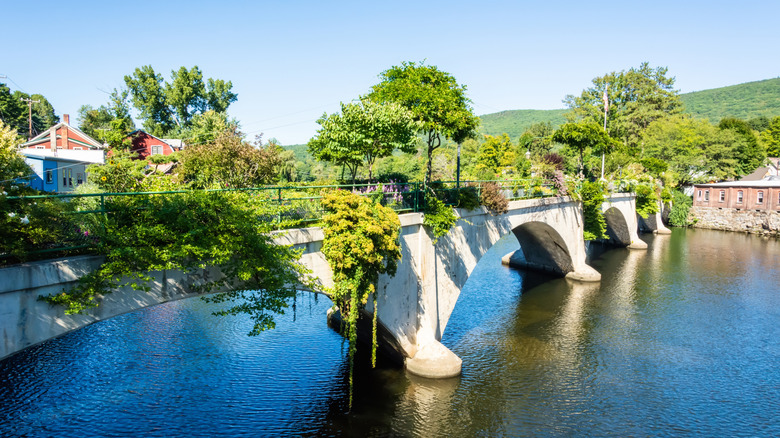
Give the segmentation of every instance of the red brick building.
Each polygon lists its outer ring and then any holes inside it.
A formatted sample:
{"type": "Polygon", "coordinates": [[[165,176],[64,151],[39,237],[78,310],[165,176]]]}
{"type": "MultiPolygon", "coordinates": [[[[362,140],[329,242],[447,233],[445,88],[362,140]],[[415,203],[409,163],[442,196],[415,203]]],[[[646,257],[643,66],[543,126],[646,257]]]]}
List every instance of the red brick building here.
{"type": "Polygon", "coordinates": [[[693,201],[693,207],[709,207],[726,209],[749,210],[780,211],[780,180],[762,180],[758,181],[741,181],[706,184],[699,184],[694,186],[693,201]]]}

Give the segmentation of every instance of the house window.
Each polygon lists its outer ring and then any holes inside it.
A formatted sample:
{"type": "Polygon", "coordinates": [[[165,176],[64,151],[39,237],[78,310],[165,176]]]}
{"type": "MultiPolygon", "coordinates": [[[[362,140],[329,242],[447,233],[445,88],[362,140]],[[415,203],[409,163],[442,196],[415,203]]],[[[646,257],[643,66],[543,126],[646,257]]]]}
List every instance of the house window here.
{"type": "Polygon", "coordinates": [[[704,195],[704,201],[709,201],[709,190],[705,190],[704,195]]]}
{"type": "Polygon", "coordinates": [[[41,150],[45,149],[45,146],[36,146],[35,149],[37,149],[41,150]]]}
{"type": "Polygon", "coordinates": [[[701,200],[702,198],[702,190],[698,190],[697,196],[697,200],[701,200]]]}
{"type": "Polygon", "coordinates": [[[154,155],[163,154],[163,146],[161,145],[154,145],[152,146],[151,147],[151,154],[154,155]]]}
{"type": "Polygon", "coordinates": [[[725,200],[725,190],[721,190],[720,193],[719,203],[720,202],[724,202],[725,200]]]}
{"type": "Polygon", "coordinates": [[[743,202],[743,191],[738,191],[737,194],[737,203],[740,204],[743,202]]]}
{"type": "Polygon", "coordinates": [[[49,184],[53,183],[53,174],[52,170],[47,170],[46,173],[46,183],[49,184]]]}
{"type": "Polygon", "coordinates": [[[77,185],[79,185],[83,183],[83,174],[81,173],[77,173],[77,179],[76,177],[77,183],[77,185]]]}
{"type": "Polygon", "coordinates": [[[83,150],[83,148],[81,147],[73,147],[72,150],[83,150]]]}
{"type": "Polygon", "coordinates": [[[763,191],[759,191],[758,193],[757,191],[757,204],[763,204],[764,195],[763,191]]]}

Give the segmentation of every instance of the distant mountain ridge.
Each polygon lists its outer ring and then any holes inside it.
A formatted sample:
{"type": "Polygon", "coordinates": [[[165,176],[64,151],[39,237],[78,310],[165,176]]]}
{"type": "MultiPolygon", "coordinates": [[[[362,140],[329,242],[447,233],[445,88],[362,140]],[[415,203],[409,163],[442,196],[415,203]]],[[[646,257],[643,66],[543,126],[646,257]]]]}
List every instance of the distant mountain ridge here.
{"type": "MultiPolygon", "coordinates": [[[[746,120],[761,116],[771,117],[780,116],[780,78],[764,80],[681,94],[680,97],[684,105],[684,111],[698,118],[705,118],[715,123],[724,117],[734,117],[746,120]]],[[[555,127],[566,122],[564,115],[569,109],[557,109],[555,110],[509,110],[479,116],[482,122],[480,130],[482,134],[493,135],[508,134],[513,141],[517,140],[528,127],[538,122],[549,122],[555,127]]]]}

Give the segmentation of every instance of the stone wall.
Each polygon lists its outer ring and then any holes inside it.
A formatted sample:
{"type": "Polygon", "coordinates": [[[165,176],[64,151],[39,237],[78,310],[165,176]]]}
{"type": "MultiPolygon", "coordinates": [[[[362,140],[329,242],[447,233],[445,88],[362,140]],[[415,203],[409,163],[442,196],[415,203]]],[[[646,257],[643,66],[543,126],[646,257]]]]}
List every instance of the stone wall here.
{"type": "Polygon", "coordinates": [[[694,227],[732,231],[738,231],[759,234],[780,236],[780,213],[772,211],[743,210],[708,207],[691,207],[689,214],[689,219],[694,221],[694,227]]]}

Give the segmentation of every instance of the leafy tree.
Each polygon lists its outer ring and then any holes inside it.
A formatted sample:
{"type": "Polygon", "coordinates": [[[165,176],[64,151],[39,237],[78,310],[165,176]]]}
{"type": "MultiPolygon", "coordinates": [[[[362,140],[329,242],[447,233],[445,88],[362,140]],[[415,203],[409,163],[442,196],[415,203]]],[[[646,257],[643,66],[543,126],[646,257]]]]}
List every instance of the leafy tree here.
{"type": "Polygon", "coordinates": [[[554,131],[551,122],[539,122],[530,126],[521,136],[518,143],[518,152],[523,154],[528,151],[535,157],[539,157],[549,152],[552,148],[552,142],[551,138],[554,131]]]}
{"type": "Polygon", "coordinates": [[[140,113],[140,118],[144,120],[144,129],[153,135],[162,137],[173,131],[175,127],[189,127],[194,116],[212,110],[218,113],[224,113],[230,104],[238,98],[232,91],[232,82],[208,78],[204,84],[202,71],[196,66],[189,69],[182,67],[171,72],[171,82],[165,82],[162,75],[155,72],[151,66],[147,65],[136,69],[132,75],[126,75],[124,79],[129,91],[133,104],[140,113]]]}
{"type": "Polygon", "coordinates": [[[632,68],[628,71],[614,72],[593,79],[593,86],[584,90],[579,97],[568,95],[564,101],[571,110],[570,117],[574,119],[583,119],[603,127],[604,113],[603,93],[607,90],[609,105],[607,128],[609,135],[620,140],[630,147],[639,147],[642,133],[653,121],[665,118],[682,112],[682,104],[677,91],[673,89],[675,77],[667,77],[668,68],[652,68],[645,61],[637,68],[632,68]]]}
{"type": "Polygon", "coordinates": [[[382,102],[397,102],[411,111],[415,120],[420,124],[419,130],[426,139],[428,165],[425,177],[426,184],[431,181],[433,152],[442,145],[442,138],[449,139],[459,143],[475,135],[479,120],[473,113],[470,106],[471,101],[466,97],[466,87],[458,84],[453,76],[440,70],[435,66],[427,66],[422,63],[403,62],[401,66],[394,66],[380,74],[381,82],[373,87],[370,98],[382,102]]]}
{"type": "Polygon", "coordinates": [[[691,118],[678,115],[672,118],[654,121],[641,138],[645,145],[645,155],[669,163],[669,168],[678,175],[680,184],[693,183],[701,180],[716,179],[720,180],[736,177],[738,166],[734,150],[741,139],[731,130],[721,130],[704,120],[691,118]]]}
{"type": "Polygon", "coordinates": [[[770,122],[767,127],[762,133],[760,137],[763,144],[766,149],[767,155],[773,157],[780,157],[780,117],[775,117],[770,122]]]}
{"type": "Polygon", "coordinates": [[[218,136],[227,131],[238,131],[239,127],[239,123],[234,119],[229,119],[226,113],[213,110],[208,110],[200,114],[196,114],[191,118],[188,126],[175,130],[170,133],[171,137],[181,138],[188,145],[196,145],[200,144],[213,143],[218,136]]]}
{"type": "Polygon", "coordinates": [[[368,178],[373,179],[373,165],[377,158],[390,156],[396,148],[407,153],[414,152],[416,144],[415,132],[417,125],[412,118],[412,114],[398,104],[392,102],[381,104],[364,99],[359,103],[341,104],[341,114],[324,115],[317,122],[321,127],[314,138],[309,141],[308,148],[317,159],[328,161],[348,168],[354,182],[358,167],[365,162],[368,167],[368,178]]]}
{"type": "Polygon", "coordinates": [[[263,146],[259,145],[253,146],[243,141],[240,133],[236,131],[225,131],[218,136],[213,143],[190,146],[182,151],[179,175],[191,188],[242,188],[255,187],[272,182],[277,179],[280,162],[279,151],[275,145],[263,146]]]}
{"type": "Polygon", "coordinates": [[[504,171],[512,167],[516,160],[516,153],[507,134],[500,136],[485,135],[485,141],[480,147],[477,159],[476,174],[479,179],[493,179],[504,171]]]}
{"type": "Polygon", "coordinates": [[[758,140],[758,138],[749,124],[742,120],[734,118],[723,118],[718,125],[720,129],[729,129],[743,139],[735,149],[735,157],[738,162],[739,167],[738,172],[741,174],[748,174],[752,172],[761,165],[762,165],[766,157],[766,152],[758,140]]]}
{"type": "Polygon", "coordinates": [[[135,127],[127,100],[129,91],[114,89],[107,105],[102,105],[96,109],[89,105],[83,105],[78,112],[79,128],[86,134],[115,148],[128,148],[131,143],[127,136],[135,127]]]}
{"type": "Polygon", "coordinates": [[[0,119],[8,126],[15,130],[18,134],[27,135],[34,137],[47,129],[51,126],[59,122],[59,118],[55,113],[52,105],[45,97],[39,94],[35,94],[29,95],[18,90],[13,92],[4,84],[0,82],[0,119]],[[22,99],[30,99],[37,102],[32,104],[32,132],[29,131],[29,109],[27,103],[23,102],[22,99]]]}
{"type": "Polygon", "coordinates": [[[24,160],[16,151],[16,147],[18,144],[18,134],[15,130],[0,120],[0,188],[5,190],[14,185],[16,179],[27,176],[31,174],[31,170],[24,160]]]}
{"type": "Polygon", "coordinates": [[[576,123],[567,123],[561,126],[552,136],[552,140],[566,145],[579,154],[579,174],[580,178],[584,178],[584,154],[586,150],[599,154],[606,153],[611,149],[617,145],[617,142],[608,135],[601,126],[587,121],[576,123]]]}
{"type": "Polygon", "coordinates": [[[134,107],[140,112],[140,118],[144,120],[144,129],[151,134],[159,137],[163,136],[174,127],[173,113],[167,102],[164,83],[162,75],[156,73],[149,64],[135,69],[133,76],[127,75],[123,78],[129,91],[134,107]]]}

